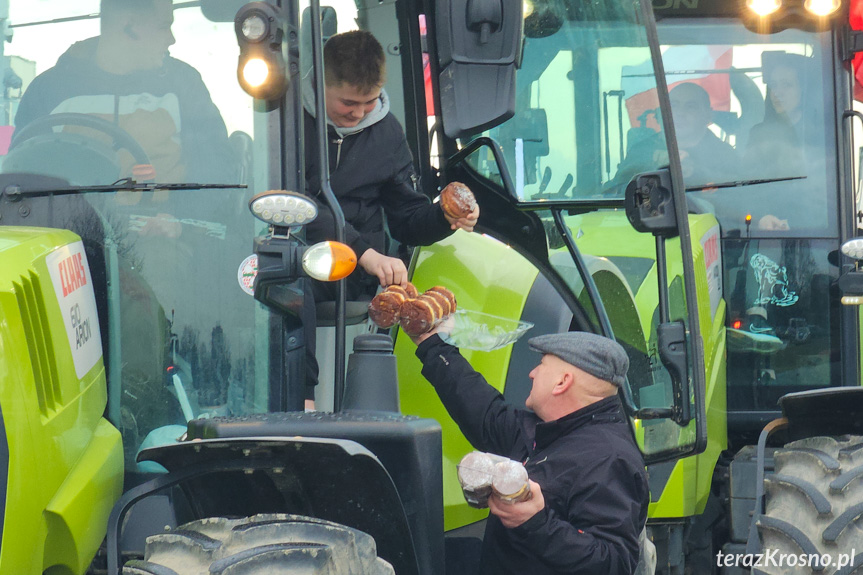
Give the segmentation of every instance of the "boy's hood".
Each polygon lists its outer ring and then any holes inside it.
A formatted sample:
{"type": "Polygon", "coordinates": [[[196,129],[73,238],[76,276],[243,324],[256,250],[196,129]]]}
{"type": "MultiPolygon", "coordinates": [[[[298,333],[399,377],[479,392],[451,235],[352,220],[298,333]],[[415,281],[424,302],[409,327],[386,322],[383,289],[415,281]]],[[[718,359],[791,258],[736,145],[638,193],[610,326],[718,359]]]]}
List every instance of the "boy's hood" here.
{"type": "MultiPolygon", "coordinates": [[[[328,116],[327,121],[328,125],[332,127],[339,136],[342,137],[357,133],[371,126],[380,121],[389,113],[390,107],[388,96],[383,88],[380,97],[373,110],[363,118],[357,126],[349,127],[337,127],[328,116]]],[[[312,83],[312,79],[313,75],[311,71],[303,78],[303,102],[305,110],[313,117],[316,117],[314,90],[312,83]]]]}

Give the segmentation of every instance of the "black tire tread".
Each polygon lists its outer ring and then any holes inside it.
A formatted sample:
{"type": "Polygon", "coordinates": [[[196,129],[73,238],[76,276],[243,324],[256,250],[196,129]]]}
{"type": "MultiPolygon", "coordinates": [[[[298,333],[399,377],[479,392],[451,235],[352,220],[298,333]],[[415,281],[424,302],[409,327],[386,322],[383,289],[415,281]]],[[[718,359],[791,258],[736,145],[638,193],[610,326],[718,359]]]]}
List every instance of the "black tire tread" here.
{"type": "Polygon", "coordinates": [[[769,483],[775,482],[794,487],[806,496],[815,508],[819,515],[829,514],[832,510],[832,506],[827,498],[818,490],[816,486],[809,482],[794,476],[781,474],[775,474],[766,478],[769,483]]]}
{"type": "Polygon", "coordinates": [[[839,555],[863,549],[863,528],[857,524],[857,519],[863,516],[863,481],[855,481],[857,474],[863,475],[863,471],[856,471],[863,463],[863,437],[812,437],[790,443],[774,452],[774,474],[765,478],[766,505],[764,514],[758,519],[757,526],[765,552],[777,550],[779,555],[830,555],[832,564],[810,566],[766,565],[759,568],[767,575],[787,575],[820,573],[824,575],[850,574],[859,567],[847,566],[840,569],[836,566],[839,555]]]}
{"type": "Polygon", "coordinates": [[[851,575],[863,573],[863,569],[860,568],[863,567],[863,555],[858,555],[850,565],[844,567],[835,573],[838,575],[851,575]]]}
{"type": "Polygon", "coordinates": [[[842,532],[863,515],[863,501],[850,507],[829,525],[823,532],[823,538],[827,541],[833,543],[838,539],[842,532]]]}
{"type": "Polygon", "coordinates": [[[246,575],[294,573],[341,575],[393,575],[393,570],[389,563],[377,557],[375,540],[365,533],[342,525],[314,518],[283,514],[263,514],[241,519],[209,518],[190,522],[174,530],[148,537],[144,561],[130,562],[123,568],[123,575],[189,575],[203,573],[214,575],[246,575]]]}
{"type": "Polygon", "coordinates": [[[844,491],[853,481],[863,476],[863,464],[841,474],[832,481],[830,485],[831,492],[838,493],[844,491]]]}
{"type": "Polygon", "coordinates": [[[757,525],[764,529],[769,529],[780,533],[795,543],[799,550],[808,555],[818,553],[818,549],[811,539],[802,531],[793,525],[785,521],[767,516],[762,516],[758,521],[757,525]]]}
{"type": "Polygon", "coordinates": [[[133,560],[126,563],[123,569],[124,575],[179,575],[177,572],[170,568],[144,561],[137,560],[133,560]]]}

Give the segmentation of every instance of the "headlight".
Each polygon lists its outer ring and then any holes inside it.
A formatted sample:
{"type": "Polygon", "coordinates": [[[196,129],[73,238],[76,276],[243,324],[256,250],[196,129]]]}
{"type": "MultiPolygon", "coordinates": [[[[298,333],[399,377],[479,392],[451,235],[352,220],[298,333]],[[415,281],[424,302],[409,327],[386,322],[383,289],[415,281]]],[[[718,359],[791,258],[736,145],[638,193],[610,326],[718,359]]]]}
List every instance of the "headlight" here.
{"type": "Polygon", "coordinates": [[[317,217],[317,206],[307,197],[299,193],[280,190],[259,193],[249,201],[249,208],[253,215],[262,221],[272,226],[290,227],[308,224],[317,217]]]}
{"type": "Polygon", "coordinates": [[[825,17],[835,12],[841,7],[841,0],[805,0],[804,5],[805,9],[816,16],[825,17]]]}
{"type": "Polygon", "coordinates": [[[332,241],[326,241],[311,246],[304,254],[302,260],[303,270],[311,277],[320,281],[336,281],[348,276],[353,272],[357,264],[357,258],[355,252],[347,245],[332,241]]]}
{"type": "Polygon", "coordinates": [[[761,17],[767,16],[777,11],[781,6],[781,0],[746,0],[746,6],[757,15],[761,17]]]}

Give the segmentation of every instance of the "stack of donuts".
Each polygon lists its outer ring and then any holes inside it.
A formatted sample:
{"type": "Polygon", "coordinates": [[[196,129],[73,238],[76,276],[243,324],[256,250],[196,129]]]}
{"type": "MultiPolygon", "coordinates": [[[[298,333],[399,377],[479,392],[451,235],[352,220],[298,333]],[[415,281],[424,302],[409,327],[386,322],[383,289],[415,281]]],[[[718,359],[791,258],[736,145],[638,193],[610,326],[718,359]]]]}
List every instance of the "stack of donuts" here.
{"type": "Polygon", "coordinates": [[[398,324],[410,336],[418,336],[431,330],[441,321],[456,311],[457,303],[454,294],[443,286],[434,286],[422,294],[409,282],[406,288],[399,285],[391,285],[382,292],[376,295],[369,305],[369,318],[380,327],[386,329],[398,324]]]}

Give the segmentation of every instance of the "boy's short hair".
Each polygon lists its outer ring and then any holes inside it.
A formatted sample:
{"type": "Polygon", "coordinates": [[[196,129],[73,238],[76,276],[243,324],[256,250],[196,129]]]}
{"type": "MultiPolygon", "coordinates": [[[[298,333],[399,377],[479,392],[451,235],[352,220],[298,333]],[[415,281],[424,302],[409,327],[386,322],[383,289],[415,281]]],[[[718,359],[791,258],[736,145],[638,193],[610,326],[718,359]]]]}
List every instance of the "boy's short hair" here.
{"type": "Polygon", "coordinates": [[[136,12],[141,13],[152,10],[155,6],[156,0],[101,0],[100,7],[100,18],[104,21],[111,21],[130,12],[136,12]]]}
{"type": "Polygon", "coordinates": [[[363,30],[356,30],[334,35],[325,43],[324,50],[325,84],[329,86],[338,86],[344,84],[349,84],[358,88],[360,92],[366,93],[376,88],[382,87],[386,79],[385,57],[382,46],[371,33],[363,30]]]}

